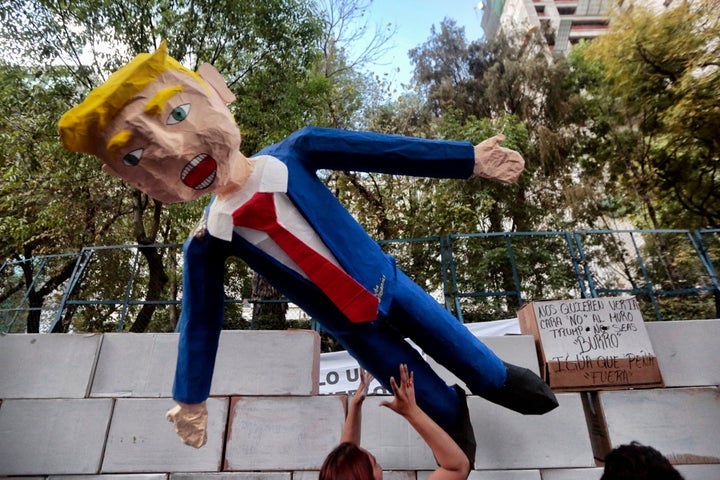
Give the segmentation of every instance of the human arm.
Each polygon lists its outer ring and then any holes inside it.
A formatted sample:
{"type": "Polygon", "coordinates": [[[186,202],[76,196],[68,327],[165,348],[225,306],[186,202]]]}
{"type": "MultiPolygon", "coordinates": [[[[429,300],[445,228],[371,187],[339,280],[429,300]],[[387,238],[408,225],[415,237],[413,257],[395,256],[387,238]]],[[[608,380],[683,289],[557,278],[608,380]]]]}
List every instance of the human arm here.
{"type": "Polygon", "coordinates": [[[461,449],[444,430],[416,405],[413,381],[413,373],[408,371],[407,365],[400,364],[400,386],[392,376],[390,381],[394,396],[392,402],[382,401],[381,405],[389,408],[402,416],[410,423],[431,449],[439,466],[429,478],[433,480],[465,480],[469,474],[470,466],[469,461],[461,449]]]}
{"type": "Polygon", "coordinates": [[[362,411],[362,406],[368,391],[369,385],[373,378],[371,374],[360,368],[360,383],[348,406],[348,412],[341,436],[340,443],[348,442],[360,446],[362,411]]]}

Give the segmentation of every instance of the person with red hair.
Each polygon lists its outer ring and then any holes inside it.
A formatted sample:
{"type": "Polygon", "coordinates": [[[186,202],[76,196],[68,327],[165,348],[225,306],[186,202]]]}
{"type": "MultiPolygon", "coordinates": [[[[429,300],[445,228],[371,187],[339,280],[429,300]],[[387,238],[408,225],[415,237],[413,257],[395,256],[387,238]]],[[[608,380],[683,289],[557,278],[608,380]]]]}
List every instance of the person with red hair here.
{"type": "MultiPolygon", "coordinates": [[[[391,377],[390,381],[394,396],[392,402],[384,401],[379,405],[387,407],[405,418],[424,440],[432,451],[439,466],[428,478],[434,480],[463,480],[467,478],[471,467],[469,459],[463,451],[447,433],[416,405],[413,377],[406,364],[401,364],[399,368],[400,372],[400,385],[396,382],[395,377],[391,377]]],[[[348,407],[348,412],[339,445],[326,457],[319,474],[319,480],[382,480],[382,469],[372,454],[360,446],[362,406],[368,390],[369,385],[373,378],[371,374],[361,369],[360,384],[348,407]]]]}

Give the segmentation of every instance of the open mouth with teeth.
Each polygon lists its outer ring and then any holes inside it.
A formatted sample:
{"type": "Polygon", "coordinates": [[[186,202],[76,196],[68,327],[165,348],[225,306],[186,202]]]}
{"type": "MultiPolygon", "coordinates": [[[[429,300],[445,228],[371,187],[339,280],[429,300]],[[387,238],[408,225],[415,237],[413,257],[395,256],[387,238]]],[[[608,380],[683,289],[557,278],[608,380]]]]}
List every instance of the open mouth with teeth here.
{"type": "Polygon", "coordinates": [[[208,155],[203,153],[196,156],[184,167],[181,173],[181,180],[187,186],[196,190],[201,190],[210,186],[216,177],[217,173],[217,164],[215,160],[208,155]]]}

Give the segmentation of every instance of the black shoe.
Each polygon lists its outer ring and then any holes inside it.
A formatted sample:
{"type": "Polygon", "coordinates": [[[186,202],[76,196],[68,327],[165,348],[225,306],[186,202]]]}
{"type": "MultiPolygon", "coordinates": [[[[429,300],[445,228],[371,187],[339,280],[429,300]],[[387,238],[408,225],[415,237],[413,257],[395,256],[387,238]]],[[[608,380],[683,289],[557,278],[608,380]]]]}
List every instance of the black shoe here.
{"type": "Polygon", "coordinates": [[[492,402],[523,414],[530,414],[539,415],[549,412],[558,406],[558,402],[554,394],[546,382],[533,372],[528,369],[503,362],[507,369],[507,377],[503,386],[499,390],[479,395],[492,402]]]}
{"type": "Polygon", "coordinates": [[[454,425],[446,431],[466,455],[470,464],[470,470],[474,470],[474,463],[476,451],[476,442],[474,432],[470,418],[465,390],[457,385],[452,386],[458,394],[460,405],[458,416],[454,425]]]}

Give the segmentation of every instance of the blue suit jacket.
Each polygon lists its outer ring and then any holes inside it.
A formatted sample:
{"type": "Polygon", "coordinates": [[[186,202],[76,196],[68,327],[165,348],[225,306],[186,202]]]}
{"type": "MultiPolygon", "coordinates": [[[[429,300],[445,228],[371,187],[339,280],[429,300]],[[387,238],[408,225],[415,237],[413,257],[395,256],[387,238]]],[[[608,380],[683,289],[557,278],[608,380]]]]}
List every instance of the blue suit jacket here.
{"type": "MultiPolygon", "coordinates": [[[[394,259],[386,255],[319,179],[316,172],[323,169],[394,174],[427,177],[467,179],[472,176],[474,165],[474,147],[467,142],[429,140],[374,133],[308,127],[296,132],[284,140],[261,151],[256,155],[270,155],[285,163],[288,169],[288,196],[313,227],[344,269],[363,286],[380,297],[379,320],[387,314],[392,300],[397,274],[394,259]]],[[[208,398],[218,340],[222,326],[224,261],[230,255],[238,256],[313,317],[321,322],[328,309],[328,301],[315,301],[324,297],[317,287],[236,235],[228,242],[212,237],[202,227],[190,236],[185,245],[184,281],[180,330],[181,334],[174,388],[174,399],[186,403],[198,403],[208,398]]]]}

